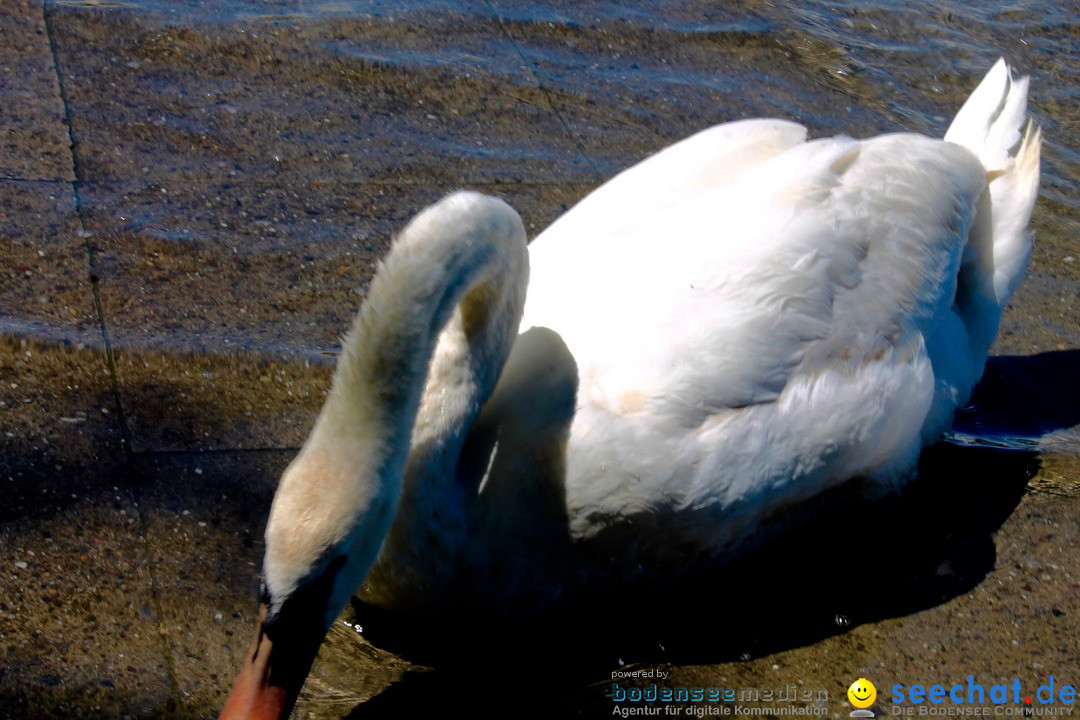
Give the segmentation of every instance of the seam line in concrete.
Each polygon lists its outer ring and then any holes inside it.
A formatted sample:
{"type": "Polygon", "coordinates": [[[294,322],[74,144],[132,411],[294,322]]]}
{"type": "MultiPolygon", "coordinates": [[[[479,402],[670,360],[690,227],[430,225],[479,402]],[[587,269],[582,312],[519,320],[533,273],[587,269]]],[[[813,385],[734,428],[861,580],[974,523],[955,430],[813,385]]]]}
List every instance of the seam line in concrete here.
{"type": "Polygon", "coordinates": [[[487,0],[486,4],[497,19],[500,29],[534,79],[549,108],[554,114],[579,151],[581,155],[602,181],[604,176],[598,165],[588,153],[580,139],[560,112],[534,65],[529,62],[520,46],[509,30],[501,14],[491,1],[487,0]]]}
{"type": "Polygon", "coordinates": [[[205,457],[270,453],[298,453],[302,446],[289,446],[283,447],[267,446],[265,447],[223,448],[176,450],[142,450],[131,453],[134,458],[145,459],[192,456],[193,457],[205,457]]]}
{"type": "MultiPolygon", "coordinates": [[[[74,177],[71,184],[81,236],[86,250],[91,287],[96,314],[104,344],[106,360],[110,383],[120,427],[125,457],[130,464],[133,457],[130,433],[120,394],[116,364],[102,302],[96,259],[96,249],[90,240],[92,235],[87,228],[81,193],[81,185],[85,176],[78,156],[78,145],[71,114],[69,99],[63,74],[52,15],[50,9],[55,3],[45,0],[41,5],[53,60],[53,64],[63,109],[64,122],[67,128],[74,177]]],[[[151,597],[158,619],[160,644],[171,694],[165,710],[167,715],[173,715],[178,708],[182,708],[182,695],[174,661],[174,656],[164,623],[157,575],[150,562],[151,597]]],[[[145,537],[146,529],[145,524],[141,523],[141,531],[145,537]]]]}
{"type": "Polygon", "coordinates": [[[42,11],[53,61],[53,66],[63,110],[63,119],[67,130],[71,157],[73,177],[71,184],[80,231],[87,254],[89,276],[95,311],[103,340],[110,383],[118,418],[125,455],[131,457],[131,437],[128,423],[120,395],[117,368],[102,301],[96,258],[97,251],[90,239],[92,235],[87,229],[81,193],[81,185],[84,179],[84,173],[79,157],[77,139],[73,124],[67,87],[63,75],[51,8],[55,5],[55,0],[42,0],[42,11]]]}
{"type": "Polygon", "coordinates": [[[29,178],[14,176],[0,176],[0,182],[30,183],[43,184],[71,184],[70,180],[62,178],[57,178],[53,179],[47,178],[29,178]]]}
{"type": "MultiPolygon", "coordinates": [[[[133,459],[130,433],[120,394],[116,364],[102,302],[96,259],[96,249],[90,240],[91,234],[87,229],[81,194],[81,184],[85,178],[78,154],[78,145],[70,108],[69,98],[64,80],[51,10],[56,0],[43,0],[42,9],[62,105],[64,120],[68,133],[74,178],[71,183],[79,226],[87,256],[94,305],[104,344],[108,372],[122,437],[125,457],[129,464],[133,459]]],[[[171,693],[165,709],[167,716],[173,716],[178,709],[182,710],[182,695],[175,665],[174,653],[167,635],[157,575],[151,562],[149,567],[152,600],[159,625],[159,640],[171,693]]],[[[140,530],[145,537],[146,531],[145,523],[141,523],[140,530]]]]}

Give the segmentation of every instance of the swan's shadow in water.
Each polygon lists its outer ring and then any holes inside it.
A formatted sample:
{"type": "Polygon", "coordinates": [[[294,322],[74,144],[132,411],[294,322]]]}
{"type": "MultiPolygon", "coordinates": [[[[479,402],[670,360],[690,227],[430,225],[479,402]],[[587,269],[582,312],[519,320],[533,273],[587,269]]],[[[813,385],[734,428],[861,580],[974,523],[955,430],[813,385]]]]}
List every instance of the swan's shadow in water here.
{"type": "Polygon", "coordinates": [[[956,414],[953,431],[993,443],[997,439],[1037,439],[1056,431],[1080,426],[1080,349],[1044,353],[1032,356],[998,356],[989,358],[983,376],[968,405],[956,414]]]}
{"type": "MultiPolygon", "coordinates": [[[[650,592],[625,591],[597,597],[589,604],[528,621],[496,624],[463,618],[423,620],[398,617],[361,605],[355,607],[369,641],[434,669],[409,673],[371,700],[355,707],[347,718],[399,717],[401,713],[442,712],[456,705],[470,714],[545,717],[602,713],[610,716],[610,673],[623,661],[649,665],[723,662],[749,658],[810,644],[865,623],[906,615],[938,605],[975,588],[996,565],[993,534],[1013,512],[1040,464],[1037,452],[940,443],[923,451],[918,476],[897,495],[871,503],[847,501],[851,488],[840,488],[829,507],[794,531],[706,578],[650,592]]],[[[971,405],[957,416],[961,431],[1033,438],[1080,423],[1080,350],[991,359],[971,405]]]]}
{"type": "Polygon", "coordinates": [[[439,711],[458,704],[474,715],[477,707],[504,708],[515,716],[552,717],[581,712],[610,714],[610,673],[623,661],[647,666],[735,661],[813,643],[861,624],[931,608],[974,588],[996,564],[993,534],[1016,507],[1039,464],[1036,453],[938,444],[924,452],[919,477],[899,495],[868,504],[838,502],[805,525],[705,579],[667,587],[661,592],[627,592],[600,597],[588,605],[519,623],[487,624],[458,617],[427,622],[385,614],[363,605],[355,608],[369,642],[434,668],[423,672],[410,672],[379,695],[353,709],[348,718],[376,718],[439,711]]]}

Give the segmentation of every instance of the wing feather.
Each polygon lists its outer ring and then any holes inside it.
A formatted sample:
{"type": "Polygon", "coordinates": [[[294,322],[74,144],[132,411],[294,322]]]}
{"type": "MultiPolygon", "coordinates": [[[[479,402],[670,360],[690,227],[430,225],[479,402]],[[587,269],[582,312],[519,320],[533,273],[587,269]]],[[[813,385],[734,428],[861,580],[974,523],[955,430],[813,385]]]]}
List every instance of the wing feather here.
{"type": "MultiPolygon", "coordinates": [[[[789,503],[855,475],[890,477],[913,464],[936,389],[927,339],[953,320],[961,262],[986,184],[985,172],[974,154],[957,145],[913,135],[891,135],[863,141],[842,137],[800,143],[748,166],[719,184],[684,188],[666,212],[619,224],[618,241],[599,260],[577,259],[571,248],[562,248],[557,224],[541,239],[559,263],[533,265],[539,286],[560,290],[558,302],[529,297],[525,323],[557,328],[578,364],[579,386],[570,453],[568,500],[577,533],[595,533],[605,518],[637,516],[678,536],[675,515],[741,506],[749,524],[765,514],[769,498],[782,497],[789,503]],[[574,282],[557,280],[564,272],[584,274],[574,282]],[[619,458],[634,458],[633,466],[619,465],[619,458]]],[[[728,519],[714,526],[736,538],[741,530],[728,519]]],[[[723,537],[707,540],[722,548],[723,537]]]]}

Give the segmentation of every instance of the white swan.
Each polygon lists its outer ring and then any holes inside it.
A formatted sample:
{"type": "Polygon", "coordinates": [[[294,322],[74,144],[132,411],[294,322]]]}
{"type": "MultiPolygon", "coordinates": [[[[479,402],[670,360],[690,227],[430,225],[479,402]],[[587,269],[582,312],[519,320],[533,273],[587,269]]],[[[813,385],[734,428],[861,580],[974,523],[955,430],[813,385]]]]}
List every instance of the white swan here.
{"type": "Polygon", "coordinates": [[[1039,132],[1026,118],[1027,77],[1016,81],[1000,60],[964,105],[943,141],[903,133],[860,141],[842,137],[807,142],[805,128],[787,121],[755,120],[720,125],[682,141],[612,179],[552,225],[527,250],[523,224],[507,204],[472,193],[457,193],[417,215],[396,241],[374,280],[343,351],[330,395],[304,447],[282,477],[267,526],[264,593],[256,640],[221,717],[287,716],[326,630],[363,581],[366,600],[396,608],[478,606],[492,610],[528,611],[594,582],[673,576],[706,568],[797,513],[800,502],[855,477],[865,489],[887,489],[910,475],[922,446],[940,435],[979,378],[1003,308],[1022,277],[1031,249],[1028,226],[1038,185],[1039,132]]]}

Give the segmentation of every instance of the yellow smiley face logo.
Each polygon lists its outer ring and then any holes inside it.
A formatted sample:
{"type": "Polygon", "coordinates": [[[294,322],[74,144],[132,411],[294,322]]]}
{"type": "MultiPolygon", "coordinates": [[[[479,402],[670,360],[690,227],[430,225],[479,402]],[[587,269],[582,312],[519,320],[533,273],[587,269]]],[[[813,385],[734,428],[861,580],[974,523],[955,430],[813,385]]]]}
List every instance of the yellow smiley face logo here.
{"type": "Polygon", "coordinates": [[[876,698],[876,688],[871,682],[864,678],[860,678],[849,687],[847,695],[851,704],[857,708],[864,709],[873,704],[876,698]]]}

